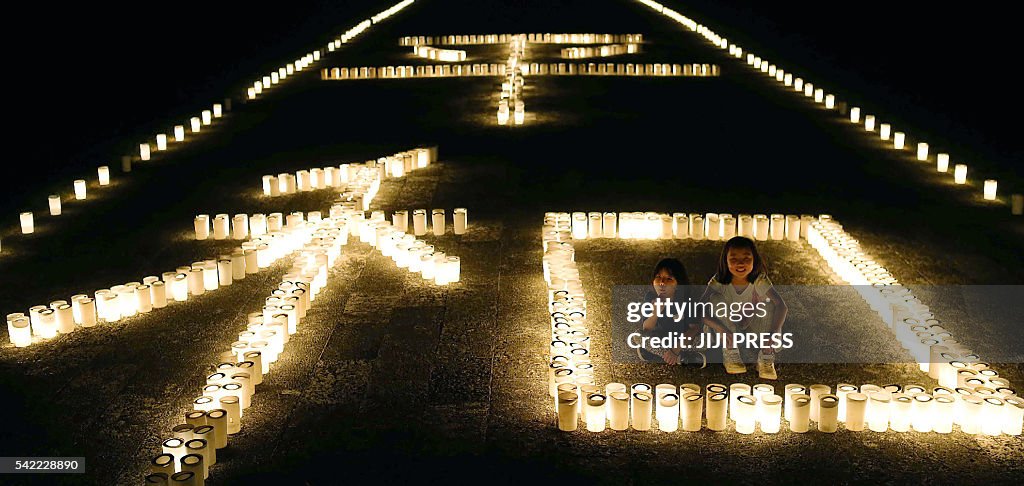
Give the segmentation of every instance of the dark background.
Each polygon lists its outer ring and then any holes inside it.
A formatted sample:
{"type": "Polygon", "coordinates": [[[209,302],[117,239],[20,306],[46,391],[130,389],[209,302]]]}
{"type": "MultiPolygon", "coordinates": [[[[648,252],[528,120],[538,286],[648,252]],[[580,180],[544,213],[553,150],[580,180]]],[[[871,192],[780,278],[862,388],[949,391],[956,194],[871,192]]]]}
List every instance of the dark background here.
{"type": "MultiPolygon", "coordinates": [[[[27,3],[20,15],[9,20],[26,28],[6,33],[7,115],[20,121],[5,136],[9,152],[7,177],[18,185],[0,200],[4,226],[16,224],[16,212],[27,209],[45,210],[45,194],[59,190],[69,192],[72,178],[94,178],[96,165],[118,166],[120,154],[136,152],[138,140],[177,120],[183,120],[230,93],[237,96],[257,73],[267,72],[323,44],[355,23],[395,2],[388,0],[295,0],[266,7],[244,2],[208,2],[182,0],[174,2],[139,2],[120,6],[79,3],[55,8],[49,3],[27,3]]],[[[777,2],[690,0],[665,2],[715,28],[720,33],[856,103],[915,136],[933,140],[933,151],[949,150],[961,160],[999,176],[1000,170],[1013,172],[1023,150],[1016,140],[1015,119],[1022,106],[1011,71],[1017,49],[1015,19],[988,3],[945,5],[928,2],[777,2]]],[[[560,8],[561,0],[543,0],[553,10],[560,8]]],[[[421,0],[420,8],[429,8],[430,0],[421,0]]]]}

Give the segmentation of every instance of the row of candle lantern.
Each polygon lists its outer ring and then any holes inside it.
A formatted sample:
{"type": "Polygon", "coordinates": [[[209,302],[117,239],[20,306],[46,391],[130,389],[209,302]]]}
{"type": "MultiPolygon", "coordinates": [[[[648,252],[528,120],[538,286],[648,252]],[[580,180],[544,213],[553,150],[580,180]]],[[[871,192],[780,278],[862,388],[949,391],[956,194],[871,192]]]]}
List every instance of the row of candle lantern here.
{"type": "Polygon", "coordinates": [[[807,387],[797,384],[787,384],[780,396],[771,384],[709,384],[703,390],[697,384],[660,384],[654,387],[644,383],[633,384],[609,383],[604,388],[591,384],[557,383],[552,379],[549,393],[553,398],[558,428],[563,431],[575,431],[581,422],[590,433],[611,430],[652,430],[655,426],[663,432],[712,430],[726,431],[730,419],[737,434],[753,434],[758,428],[765,434],[780,433],[784,419],[792,433],[810,432],[812,421],[819,432],[836,433],[841,423],[846,431],[903,432],[952,433],[954,424],[965,434],[997,436],[1002,435],[1020,436],[1024,417],[1024,400],[1015,395],[982,396],[965,389],[951,390],[941,387],[929,390],[922,385],[864,385],[838,384],[835,395],[829,385],[817,384],[807,387]]]}
{"type": "Polygon", "coordinates": [[[727,240],[735,236],[744,236],[758,241],[779,240],[797,241],[806,237],[811,226],[818,218],[810,215],[758,214],[703,213],[611,212],[575,212],[563,214],[569,218],[569,228],[573,239],[602,238],[647,239],[668,239],[727,240]]]}
{"type": "MultiPolygon", "coordinates": [[[[213,118],[222,116],[222,104],[218,103],[214,105],[212,110],[204,110],[201,117],[193,117],[191,123],[193,132],[199,132],[201,125],[211,125],[213,118]]],[[[31,234],[35,232],[35,216],[33,212],[27,211],[19,214],[19,220],[22,234],[31,234]]],[[[48,214],[52,216],[61,216],[63,209],[63,197],[58,194],[52,194],[47,197],[48,214]]],[[[87,181],[83,179],[73,180],[73,200],[87,200],[87,181]]],[[[97,180],[100,187],[108,186],[111,181],[111,172],[109,166],[99,166],[97,170],[97,180]]],[[[143,142],[140,146],[140,160],[149,161],[151,157],[151,145],[143,142]]],[[[156,150],[161,151],[167,149],[167,134],[158,134],[156,138],[156,150]]],[[[124,156],[122,162],[122,172],[130,172],[133,158],[129,156],[124,156]]],[[[184,128],[181,124],[175,127],[175,141],[184,141],[184,128]]]]}
{"type": "Polygon", "coordinates": [[[426,167],[437,159],[437,147],[421,147],[386,156],[370,162],[359,164],[346,164],[297,171],[294,175],[286,172],[276,175],[264,175],[262,179],[262,191],[264,196],[274,197],[308,191],[330,188],[344,189],[347,185],[355,183],[367,175],[382,171],[385,177],[401,177],[410,172],[426,167]]]}
{"type": "MultiPolygon", "coordinates": [[[[524,63],[519,66],[522,76],[548,75],[644,76],[691,77],[716,77],[720,75],[720,67],[714,64],[678,64],[656,63],[639,64],[627,63],[524,63]]],[[[508,76],[507,64],[481,64],[451,64],[416,66],[345,67],[325,68],[321,69],[321,80],[396,79],[406,79],[444,77],[508,76]]]]}
{"type": "MultiPolygon", "coordinates": [[[[833,94],[826,93],[824,89],[813,84],[751,53],[722,37],[707,27],[657,2],[649,0],[637,0],[653,9],[673,19],[706,38],[715,46],[728,51],[729,55],[739,59],[745,58],[747,64],[787,87],[791,88],[830,110],[834,110],[846,103],[840,103],[833,94]]],[[[908,142],[906,132],[894,131],[890,123],[878,123],[875,115],[863,114],[860,107],[849,107],[849,122],[863,125],[865,132],[872,133],[878,128],[878,135],[882,141],[891,141],[891,148],[902,152],[907,149],[908,142]]],[[[998,182],[994,179],[985,179],[981,190],[983,199],[993,201],[997,200],[998,182]]],[[[953,168],[954,184],[967,184],[968,165],[964,164],[956,164],[953,168]]],[[[1012,215],[1024,215],[1024,194],[1012,194],[1010,200],[1012,215]]],[[[930,146],[927,142],[921,141],[916,144],[916,160],[927,162],[930,158],[930,146]]],[[[948,173],[950,159],[948,153],[937,153],[935,159],[937,172],[948,173]]]]}
{"type": "Polygon", "coordinates": [[[250,239],[234,250],[217,258],[195,262],[155,276],[144,277],[141,282],[132,282],[96,291],[92,297],[82,294],[71,296],[70,301],[56,300],[49,304],[30,307],[27,317],[24,313],[11,313],[6,316],[9,338],[16,347],[25,347],[33,344],[33,337],[44,340],[75,331],[78,327],[87,328],[164,308],[174,302],[182,302],[233,283],[270,266],[276,261],[308,242],[320,221],[320,212],[292,213],[287,216],[287,225],[275,225],[274,221],[281,222],[279,213],[267,218],[270,225],[261,231],[256,223],[250,239]]]}
{"type": "MultiPolygon", "coordinates": [[[[361,241],[380,251],[382,255],[390,257],[399,268],[404,268],[411,272],[420,274],[424,280],[431,281],[436,285],[446,285],[459,282],[461,273],[461,259],[436,250],[434,246],[420,240],[413,234],[408,233],[408,222],[407,211],[398,211],[392,217],[392,221],[387,221],[384,211],[373,211],[369,219],[365,219],[364,213],[350,208],[341,208],[341,213],[353,215],[358,228],[358,235],[361,241]],[[402,215],[406,216],[403,221],[402,215]]],[[[433,210],[434,235],[444,232],[444,210],[433,210]]],[[[414,211],[413,223],[416,230],[425,229],[425,217],[421,219],[418,212],[414,211]]]]}
{"type": "Polygon", "coordinates": [[[810,226],[807,241],[822,257],[837,276],[854,287],[871,308],[877,313],[900,345],[914,357],[921,371],[936,379],[940,385],[947,387],[962,385],[965,378],[979,378],[969,370],[973,366],[984,367],[983,378],[998,377],[997,371],[989,368],[976,353],[960,342],[947,330],[923,302],[913,294],[912,290],[904,286],[861,247],[858,241],[845,232],[841,225],[830,217],[824,216],[810,226]]]}
{"type": "Polygon", "coordinates": [[[466,51],[462,50],[444,49],[422,45],[413,45],[413,54],[419,57],[432,60],[436,60],[446,62],[461,62],[467,59],[466,51]]]}
{"type": "MultiPolygon", "coordinates": [[[[446,231],[446,213],[444,209],[431,209],[429,220],[427,209],[416,209],[411,212],[412,224],[411,228],[413,236],[425,236],[428,232],[436,236],[443,236],[446,231]]],[[[468,226],[468,210],[464,208],[455,208],[452,213],[453,231],[454,235],[461,235],[466,233],[468,226]]],[[[399,210],[392,213],[392,224],[399,232],[410,233],[410,210],[399,210]]]]}
{"type": "Polygon", "coordinates": [[[643,42],[643,34],[607,34],[585,33],[528,33],[526,34],[485,34],[434,36],[407,36],[399,38],[399,45],[404,46],[429,45],[467,45],[506,44],[521,37],[525,37],[526,42],[548,44],[598,44],[631,43],[638,44],[643,42]]]}
{"type": "MultiPolygon", "coordinates": [[[[254,81],[246,90],[246,98],[253,101],[266,90],[282,82],[287,78],[311,66],[321,60],[322,50],[318,49],[312,51],[293,61],[276,69],[254,81]]],[[[328,43],[327,52],[333,52],[366,30],[374,24],[383,20],[411,4],[415,0],[405,0],[375,15],[370,19],[365,19],[328,43]]]]}
{"type": "Polygon", "coordinates": [[[342,217],[317,220],[309,238],[295,253],[291,269],[283,276],[281,282],[266,299],[261,311],[248,314],[244,331],[239,332],[237,340],[218,356],[217,363],[207,370],[199,396],[192,400],[190,411],[184,413],[183,422],[173,426],[168,435],[161,443],[161,452],[153,457],[147,465],[146,482],[157,485],[186,474],[196,484],[204,484],[210,473],[210,466],[217,464],[217,451],[226,447],[230,436],[240,432],[245,411],[254,403],[257,389],[283,354],[291,336],[300,330],[302,321],[327,282],[329,268],[335,265],[348,238],[347,222],[342,217]]]}
{"type": "Polygon", "coordinates": [[[598,57],[604,57],[640,53],[639,44],[632,43],[626,44],[616,44],[604,45],[593,47],[576,47],[564,48],[560,50],[560,57],[567,59],[576,59],[598,57]]]}
{"type": "Polygon", "coordinates": [[[525,122],[525,102],[523,98],[524,77],[521,70],[522,60],[525,56],[526,44],[526,35],[520,35],[509,42],[509,55],[504,69],[505,77],[501,85],[498,104],[497,121],[499,125],[507,125],[511,109],[513,123],[518,126],[525,122]]]}

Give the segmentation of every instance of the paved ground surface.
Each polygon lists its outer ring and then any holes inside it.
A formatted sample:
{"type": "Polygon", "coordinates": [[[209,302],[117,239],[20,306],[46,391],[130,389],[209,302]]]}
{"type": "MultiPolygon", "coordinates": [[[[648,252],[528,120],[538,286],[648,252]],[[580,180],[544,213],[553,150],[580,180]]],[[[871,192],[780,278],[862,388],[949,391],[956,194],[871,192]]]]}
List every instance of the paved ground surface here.
{"type": "MultiPolygon", "coordinates": [[[[325,191],[269,200],[258,197],[260,175],[364,159],[425,143],[441,146],[441,163],[385,185],[375,205],[382,210],[469,207],[471,230],[465,235],[428,238],[447,253],[462,256],[462,282],[442,289],[426,284],[361,243],[350,244],[331,281],[246,414],[243,430],[219,456],[208,484],[331,484],[339,482],[456,480],[507,483],[539,478],[642,484],[702,479],[747,483],[775,480],[910,482],[1010,482],[1024,472],[1021,438],[859,433],[769,435],[557,432],[545,393],[546,292],[541,272],[540,227],[544,210],[626,210],[817,213],[830,212],[900,279],[910,284],[1021,284],[1021,222],[936,179],[908,157],[898,157],[792,93],[786,93],[640,5],[624,1],[564,1],[532,7],[426,0],[378,27],[319,66],[416,63],[396,41],[400,35],[511,32],[641,32],[649,41],[642,58],[672,62],[716,62],[723,67],[720,79],[528,78],[526,127],[491,127],[498,88],[488,79],[325,82],[312,72],[230,114],[221,127],[116,183],[107,195],[69,209],[60,220],[41,219],[39,233],[23,241],[5,240],[0,306],[5,312],[160,272],[216,253],[232,244],[190,241],[191,219],[197,213],[326,210],[332,195],[325,191]]],[[[0,455],[85,455],[90,473],[73,477],[4,477],[4,484],[133,484],[199,388],[203,369],[229,343],[284,269],[278,266],[227,289],[151,314],[80,332],[25,349],[0,348],[0,394],[7,419],[0,455]]],[[[611,330],[600,325],[610,303],[610,285],[645,283],[649,269],[660,256],[681,255],[697,282],[710,276],[716,249],[708,244],[581,242],[580,268],[594,308],[598,381],[730,382],[718,367],[703,371],[611,362],[611,330]]],[[[904,365],[790,365],[780,367],[784,382],[902,383],[922,380],[918,372],[904,365]]],[[[806,245],[766,245],[778,284],[818,284],[832,281],[806,245]]],[[[837,339],[859,339],[892,346],[867,312],[861,322],[836,330],[837,339]]],[[[996,365],[1013,383],[1024,383],[1020,365],[996,365]]],[[[1016,322],[999,331],[1014,340],[1016,322]]],[[[970,322],[949,322],[951,330],[968,329],[970,322]]]]}

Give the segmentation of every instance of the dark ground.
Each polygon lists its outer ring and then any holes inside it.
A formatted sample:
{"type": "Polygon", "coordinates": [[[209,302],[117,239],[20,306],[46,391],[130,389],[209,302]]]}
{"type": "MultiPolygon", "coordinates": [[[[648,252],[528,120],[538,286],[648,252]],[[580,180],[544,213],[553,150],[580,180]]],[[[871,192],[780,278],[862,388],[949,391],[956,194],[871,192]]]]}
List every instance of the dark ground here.
{"type": "MultiPolygon", "coordinates": [[[[236,111],[208,134],[141,167],[98,198],[65,207],[65,217],[37,217],[37,235],[5,237],[0,269],[0,307],[4,313],[149,275],[218,253],[221,244],[189,241],[193,214],[326,209],[332,195],[323,192],[270,200],[258,197],[261,175],[374,157],[424,143],[439,144],[442,163],[385,186],[375,205],[383,210],[468,206],[471,232],[437,238],[437,247],[463,258],[463,282],[443,289],[426,285],[363,244],[349,244],[331,282],[247,412],[243,430],[219,456],[209,484],[275,481],[280,484],[440,480],[509,483],[539,478],[644,484],[704,479],[743,483],[815,479],[823,482],[948,483],[967,475],[979,482],[1010,483],[1024,471],[1021,439],[911,433],[764,434],[560,433],[553,426],[545,389],[546,296],[541,271],[540,228],[544,211],[605,210],[831,213],[901,280],[909,284],[1016,284],[1021,282],[1021,224],[1005,207],[982,204],[975,193],[940,183],[909,157],[896,156],[836,117],[765,80],[642,5],[624,1],[565,1],[538,6],[454,3],[422,0],[316,67],[375,65],[406,57],[396,40],[401,35],[510,32],[640,32],[646,35],[645,56],[670,62],[713,62],[723,66],[720,79],[528,78],[526,126],[514,128],[492,126],[497,86],[485,79],[354,82],[324,82],[312,71],[236,111]]],[[[8,418],[0,455],[85,455],[87,476],[4,477],[5,484],[132,484],[199,388],[204,365],[225,348],[282,271],[282,267],[182,305],[20,349],[0,347],[0,391],[8,418]]],[[[580,243],[581,272],[595,308],[608,307],[607,285],[641,283],[658,256],[684,251],[696,281],[707,279],[712,251],[674,244],[580,243]]],[[[792,365],[779,368],[784,382],[869,383],[918,381],[919,373],[902,365],[792,365]]],[[[608,328],[594,325],[599,381],[726,382],[719,368],[700,373],[653,366],[612,364],[608,328]]],[[[771,253],[783,284],[828,282],[806,247],[780,246],[771,253]]],[[[1014,384],[1024,382],[1020,365],[996,365],[1014,384]]],[[[872,317],[867,316],[860,338],[879,339],[872,317]]]]}

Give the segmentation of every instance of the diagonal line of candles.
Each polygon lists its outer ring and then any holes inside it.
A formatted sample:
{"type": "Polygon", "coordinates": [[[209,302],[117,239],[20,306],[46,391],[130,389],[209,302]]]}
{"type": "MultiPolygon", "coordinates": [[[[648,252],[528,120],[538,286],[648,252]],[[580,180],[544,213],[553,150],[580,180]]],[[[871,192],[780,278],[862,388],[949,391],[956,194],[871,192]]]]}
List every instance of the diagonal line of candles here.
{"type": "Polygon", "coordinates": [[[522,34],[508,42],[509,56],[505,65],[505,78],[502,83],[498,102],[497,119],[498,125],[507,125],[509,120],[510,104],[512,111],[514,125],[522,125],[525,120],[525,102],[523,98],[524,78],[521,67],[526,54],[526,35],[522,34]]]}
{"type": "MultiPolygon", "coordinates": [[[[304,215],[300,212],[261,214],[216,215],[211,222],[209,215],[201,214],[194,218],[195,239],[202,241],[211,237],[215,240],[247,240],[228,254],[182,266],[157,276],[145,276],[141,282],[132,282],[94,291],[93,296],[78,294],[70,297],[70,301],[56,300],[47,305],[37,305],[28,309],[28,313],[11,313],[6,316],[9,339],[15,347],[23,347],[83,328],[88,328],[161,309],[174,302],[183,302],[233,283],[270,266],[308,240],[308,235],[321,219],[321,212],[314,211],[304,215]]],[[[388,172],[385,167],[397,160],[410,164],[414,154],[425,167],[436,155],[436,148],[421,148],[382,158],[384,162],[372,161],[361,164],[343,164],[336,173],[346,175],[343,182],[331,185],[339,191],[339,202],[331,208],[330,218],[343,218],[352,224],[350,230],[357,235],[359,221],[353,213],[365,211],[377,193],[381,180],[387,177],[400,177],[407,172],[393,169],[388,172]]]]}
{"type": "Polygon", "coordinates": [[[432,60],[436,60],[446,62],[458,62],[467,60],[466,50],[444,49],[421,45],[413,45],[413,54],[419,57],[432,60]]]}
{"type": "MultiPolygon", "coordinates": [[[[322,50],[315,50],[253,82],[247,90],[246,97],[252,101],[265,90],[280,83],[288,77],[320,60],[322,50]]],[[[154,153],[168,150],[168,142],[183,143],[186,137],[186,125],[174,125],[171,133],[158,133],[151,141],[140,143],[138,155],[122,155],[122,171],[126,173],[131,172],[134,160],[150,161],[154,153]]],[[[332,52],[358,35],[374,24],[380,22],[413,3],[415,0],[405,0],[356,25],[328,44],[327,49],[332,52]]],[[[224,98],[223,103],[214,103],[210,109],[202,110],[199,115],[190,118],[187,125],[191,134],[198,134],[206,126],[212,125],[215,118],[221,118],[224,113],[231,110],[232,98],[224,98]]],[[[19,214],[21,234],[31,234],[35,232],[35,217],[32,211],[24,211],[19,214]]],[[[62,212],[62,195],[52,194],[47,197],[49,214],[53,216],[60,216],[62,212]]],[[[83,178],[73,181],[74,193],[73,200],[85,200],[87,196],[87,182],[83,178]]],[[[110,171],[108,166],[100,166],[98,170],[99,186],[108,186],[110,181],[110,171]]],[[[0,253],[2,253],[2,241],[0,241],[0,253]]]]}
{"type": "Polygon", "coordinates": [[[640,53],[639,44],[635,43],[627,44],[612,44],[593,47],[576,47],[564,48],[560,50],[560,56],[565,59],[579,59],[597,57],[608,57],[629,54],[640,53]]]}
{"type": "Polygon", "coordinates": [[[781,432],[783,417],[791,432],[806,433],[814,426],[819,432],[836,433],[841,423],[847,431],[875,431],[952,433],[954,424],[967,434],[1020,435],[1024,418],[1024,400],[1017,396],[1010,383],[958,342],[939,323],[924,304],[870,257],[830,216],[766,214],[678,213],[546,212],[542,233],[544,278],[547,283],[552,330],[548,351],[548,390],[560,431],[576,431],[581,422],[588,431],[621,430],[650,430],[655,427],[663,432],[712,430],[727,431],[731,419],[734,431],[743,434],[781,432]],[[922,384],[856,385],[841,382],[837,386],[788,384],[778,394],[773,384],[696,384],[609,384],[598,386],[590,353],[592,343],[587,327],[587,301],[575,258],[574,240],[591,238],[724,240],[739,235],[764,240],[808,241],[841,279],[854,286],[931,378],[937,379],[938,385],[930,388],[922,384]]]}
{"type": "Polygon", "coordinates": [[[407,36],[400,38],[400,46],[433,45],[473,45],[506,44],[524,35],[526,36],[526,42],[544,44],[600,44],[623,43],[643,43],[643,34],[608,34],[586,33],[528,33],[526,34],[478,34],[434,36],[407,36]]]}
{"type": "MultiPolygon", "coordinates": [[[[674,20],[704,37],[716,47],[728,51],[729,55],[738,59],[745,59],[746,63],[770,78],[787,87],[822,105],[827,109],[836,111],[844,116],[848,114],[850,123],[862,125],[867,136],[880,138],[891,149],[903,153],[913,145],[905,132],[896,131],[890,123],[881,123],[875,115],[863,113],[861,107],[851,106],[847,111],[847,104],[838,100],[834,94],[827,93],[822,87],[818,87],[789,71],[769,62],[722,37],[707,27],[657,2],[650,0],[636,0],[674,20]]],[[[982,186],[982,198],[987,201],[999,201],[997,195],[998,181],[994,179],[984,179],[982,186]]],[[[920,140],[916,143],[915,160],[928,163],[932,159],[930,143],[920,140]]],[[[965,185],[969,183],[967,176],[969,167],[965,164],[954,164],[952,168],[954,184],[965,185]]],[[[950,169],[950,155],[946,153],[936,153],[934,157],[936,171],[940,173],[948,173],[950,169]]],[[[1024,215],[1024,194],[1016,193],[1009,197],[1012,215],[1024,215]]]]}
{"type": "MultiPolygon", "coordinates": [[[[522,76],[557,75],[634,76],[683,77],[716,77],[720,75],[720,67],[714,64],[622,63],[522,63],[520,67],[522,76]]],[[[487,63],[468,63],[412,66],[371,66],[322,68],[321,79],[332,81],[376,79],[403,79],[496,76],[508,76],[507,64],[487,63]]]]}

